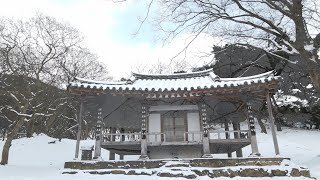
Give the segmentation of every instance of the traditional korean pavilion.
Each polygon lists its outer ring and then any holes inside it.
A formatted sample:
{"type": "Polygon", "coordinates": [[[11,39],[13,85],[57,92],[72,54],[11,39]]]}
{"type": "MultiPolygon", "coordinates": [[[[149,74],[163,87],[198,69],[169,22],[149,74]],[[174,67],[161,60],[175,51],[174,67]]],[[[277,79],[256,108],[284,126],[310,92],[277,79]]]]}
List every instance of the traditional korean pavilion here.
{"type": "Polygon", "coordinates": [[[115,154],[119,154],[121,160],[126,155],[140,155],[140,159],[193,158],[210,157],[214,154],[226,153],[230,157],[232,152],[236,152],[237,157],[242,157],[242,148],[251,144],[252,149],[252,156],[260,156],[256,138],[254,116],[257,104],[267,103],[269,115],[269,121],[273,136],[275,152],[279,154],[277,140],[273,125],[274,120],[271,109],[270,96],[277,91],[279,84],[279,77],[274,75],[272,71],[252,76],[235,78],[221,78],[214,73],[212,69],[189,73],[167,74],[140,74],[134,73],[130,80],[119,82],[99,82],[78,78],[68,86],[68,91],[80,97],[82,101],[81,105],[83,110],[97,113],[95,156],[97,158],[101,157],[101,147],[110,151],[109,160],[114,160],[115,154]],[[224,123],[224,129],[214,129],[212,124],[224,123]],[[245,127],[239,124],[243,121],[249,124],[245,127]]]}

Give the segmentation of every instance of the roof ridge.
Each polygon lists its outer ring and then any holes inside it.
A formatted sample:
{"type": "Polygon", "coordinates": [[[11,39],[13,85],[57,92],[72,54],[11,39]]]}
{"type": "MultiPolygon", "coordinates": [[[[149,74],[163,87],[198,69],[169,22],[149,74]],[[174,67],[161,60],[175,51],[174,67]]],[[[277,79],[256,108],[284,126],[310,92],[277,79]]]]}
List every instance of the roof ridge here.
{"type": "Polygon", "coordinates": [[[231,81],[244,80],[248,80],[252,79],[265,77],[266,78],[271,77],[269,76],[275,77],[274,72],[274,70],[273,70],[271,71],[270,71],[263,73],[255,75],[242,77],[228,78],[220,78],[221,81],[231,81]]]}
{"type": "Polygon", "coordinates": [[[207,70],[192,72],[181,73],[171,74],[148,74],[136,73],[132,73],[135,78],[138,79],[170,79],[185,78],[198,77],[205,76],[209,76],[212,72],[214,75],[213,68],[207,70]]]}
{"type": "Polygon", "coordinates": [[[82,83],[98,84],[113,85],[124,85],[128,83],[127,81],[99,81],[82,78],[76,77],[73,79],[80,81],[82,83]]]}

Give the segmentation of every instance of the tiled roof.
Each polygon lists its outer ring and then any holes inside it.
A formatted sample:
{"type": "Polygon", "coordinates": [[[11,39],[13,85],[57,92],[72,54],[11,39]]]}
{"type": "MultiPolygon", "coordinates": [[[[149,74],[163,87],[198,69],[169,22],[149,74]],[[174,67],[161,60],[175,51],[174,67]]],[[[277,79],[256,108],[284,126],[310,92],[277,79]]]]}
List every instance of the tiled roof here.
{"type": "Polygon", "coordinates": [[[154,75],[146,74],[138,74],[134,73],[132,79],[127,81],[117,82],[101,82],[77,78],[77,81],[69,83],[69,88],[74,89],[80,88],[89,89],[93,89],[121,91],[149,91],[153,92],[176,91],[186,91],[210,89],[222,88],[226,88],[242,86],[248,86],[256,84],[267,83],[274,81],[278,81],[279,77],[274,75],[272,71],[252,76],[235,78],[220,78],[216,75],[214,73],[212,69],[202,71],[189,73],[169,74],[165,75],[161,74],[154,75]]]}

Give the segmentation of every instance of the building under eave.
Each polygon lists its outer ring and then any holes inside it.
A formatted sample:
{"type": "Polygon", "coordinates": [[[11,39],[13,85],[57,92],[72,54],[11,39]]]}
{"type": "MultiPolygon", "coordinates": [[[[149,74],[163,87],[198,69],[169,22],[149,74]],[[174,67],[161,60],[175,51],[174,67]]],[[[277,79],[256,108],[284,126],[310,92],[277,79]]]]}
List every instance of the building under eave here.
{"type": "MultiPolygon", "coordinates": [[[[270,72],[247,77],[233,78],[221,78],[214,74],[213,69],[203,71],[174,74],[139,74],[133,73],[133,79],[121,82],[99,82],[78,78],[68,86],[68,91],[81,97],[86,110],[97,113],[95,157],[101,157],[101,147],[110,151],[110,160],[114,159],[114,154],[119,154],[121,159],[126,155],[140,155],[140,159],[190,158],[211,157],[211,154],[226,153],[230,156],[235,151],[238,157],[242,157],[242,148],[251,144],[252,149],[252,155],[260,155],[258,149],[255,130],[254,113],[258,104],[268,103],[270,124],[274,124],[271,109],[270,98],[277,90],[279,86],[279,77],[270,72]],[[224,131],[211,129],[211,124],[224,123],[225,127],[224,131]],[[241,130],[240,125],[243,120],[248,122],[247,128],[241,130]]],[[[274,131],[275,154],[279,154],[276,136],[274,131]]]]}

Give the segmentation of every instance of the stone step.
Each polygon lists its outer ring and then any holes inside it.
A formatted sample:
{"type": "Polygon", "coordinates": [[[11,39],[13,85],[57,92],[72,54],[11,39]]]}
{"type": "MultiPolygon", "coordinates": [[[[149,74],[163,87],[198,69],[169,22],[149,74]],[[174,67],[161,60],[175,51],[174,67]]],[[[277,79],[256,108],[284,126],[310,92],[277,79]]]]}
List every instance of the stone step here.
{"type": "Polygon", "coordinates": [[[201,176],[206,176],[212,178],[223,177],[227,177],[232,178],[237,176],[242,177],[285,177],[283,176],[290,177],[305,177],[310,178],[310,173],[308,169],[298,168],[282,167],[284,166],[274,167],[276,166],[262,167],[257,166],[255,167],[249,167],[245,168],[241,167],[219,168],[183,168],[179,169],[167,168],[147,169],[125,170],[90,170],[76,171],[72,170],[68,171],[65,171],[61,174],[75,174],[79,172],[87,173],[92,174],[111,174],[134,175],[145,175],[149,176],[170,177],[182,177],[188,179],[196,179],[201,176]]]}
{"type": "Polygon", "coordinates": [[[224,159],[202,158],[197,159],[179,160],[172,159],[174,160],[150,160],[118,161],[71,161],[65,163],[65,168],[84,170],[103,169],[148,169],[164,167],[205,167],[214,168],[236,166],[275,166],[280,165],[283,160],[290,160],[287,158],[234,158],[224,159]]]}
{"type": "Polygon", "coordinates": [[[190,167],[190,160],[182,160],[178,161],[164,161],[165,163],[164,167],[190,167]]]}

